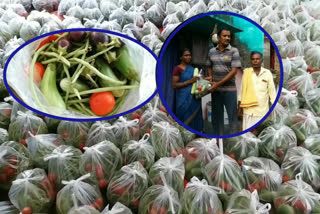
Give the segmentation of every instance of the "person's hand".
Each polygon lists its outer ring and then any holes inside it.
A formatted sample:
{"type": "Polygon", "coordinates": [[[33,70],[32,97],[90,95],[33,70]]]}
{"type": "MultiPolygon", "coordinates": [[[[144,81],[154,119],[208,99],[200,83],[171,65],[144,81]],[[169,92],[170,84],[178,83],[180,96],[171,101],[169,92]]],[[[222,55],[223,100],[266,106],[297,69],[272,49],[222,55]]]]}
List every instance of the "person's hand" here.
{"type": "Polygon", "coordinates": [[[212,79],[212,76],[207,76],[209,77],[204,77],[204,79],[210,81],[211,83],[212,79]]]}
{"type": "Polygon", "coordinates": [[[218,87],[218,86],[217,82],[210,82],[211,86],[212,85],[210,89],[207,91],[211,93],[214,92],[218,87]]]}
{"type": "Polygon", "coordinates": [[[194,77],[193,77],[189,80],[190,84],[192,84],[196,82],[196,81],[200,78],[196,76],[194,77]]]}

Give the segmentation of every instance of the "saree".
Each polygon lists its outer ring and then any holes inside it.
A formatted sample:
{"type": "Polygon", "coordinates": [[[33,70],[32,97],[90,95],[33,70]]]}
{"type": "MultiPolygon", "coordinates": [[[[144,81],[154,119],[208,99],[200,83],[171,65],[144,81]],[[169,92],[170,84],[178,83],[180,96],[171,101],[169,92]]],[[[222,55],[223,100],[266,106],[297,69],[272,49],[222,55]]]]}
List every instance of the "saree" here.
{"type": "MultiPolygon", "coordinates": [[[[202,109],[201,106],[201,99],[197,100],[191,93],[192,84],[182,88],[176,89],[176,116],[189,127],[198,131],[202,131],[203,127],[202,109]]],[[[179,82],[183,82],[188,80],[192,78],[193,76],[194,69],[192,66],[188,65],[185,70],[181,73],[179,82]]]]}

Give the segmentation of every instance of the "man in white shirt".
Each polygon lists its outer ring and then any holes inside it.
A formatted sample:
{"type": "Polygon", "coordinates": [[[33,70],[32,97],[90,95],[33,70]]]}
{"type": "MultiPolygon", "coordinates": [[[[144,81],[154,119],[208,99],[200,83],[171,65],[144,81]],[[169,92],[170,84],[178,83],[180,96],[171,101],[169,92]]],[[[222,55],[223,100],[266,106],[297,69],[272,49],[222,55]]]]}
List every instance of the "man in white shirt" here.
{"type": "Polygon", "coordinates": [[[251,127],[261,120],[268,112],[270,107],[274,102],[276,97],[276,91],[273,79],[272,73],[267,69],[261,67],[263,60],[263,55],[259,52],[255,51],[251,53],[251,61],[252,67],[245,69],[238,99],[239,103],[239,115],[243,115],[243,125],[242,130],[245,130],[251,127]],[[251,86],[248,84],[252,84],[251,86]]]}

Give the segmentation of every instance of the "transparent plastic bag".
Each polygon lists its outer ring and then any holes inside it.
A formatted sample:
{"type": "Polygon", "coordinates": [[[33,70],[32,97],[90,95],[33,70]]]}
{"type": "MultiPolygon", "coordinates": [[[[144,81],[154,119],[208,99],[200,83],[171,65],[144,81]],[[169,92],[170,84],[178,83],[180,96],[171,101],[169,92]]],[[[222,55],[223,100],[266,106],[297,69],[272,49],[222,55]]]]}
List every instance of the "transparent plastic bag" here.
{"type": "Polygon", "coordinates": [[[156,47],[158,44],[162,44],[162,42],[159,38],[158,35],[154,34],[149,34],[151,35],[146,35],[142,37],[141,42],[142,43],[148,47],[152,50],[154,51],[156,47]]]}
{"type": "Polygon", "coordinates": [[[165,28],[167,28],[165,27],[169,24],[174,24],[181,23],[182,20],[183,22],[183,15],[181,11],[178,11],[178,12],[171,14],[167,15],[163,21],[162,25],[164,29],[165,28]]]}
{"type": "Polygon", "coordinates": [[[20,35],[20,31],[21,27],[25,24],[26,21],[24,17],[19,17],[15,18],[9,21],[8,26],[10,29],[12,33],[12,35],[19,37],[20,35]]]}
{"type": "Polygon", "coordinates": [[[39,34],[41,27],[39,23],[35,21],[29,21],[22,25],[22,26],[19,33],[21,38],[25,41],[31,40],[32,39],[38,36],[39,36],[39,34]]]}
{"type": "Polygon", "coordinates": [[[239,191],[244,188],[245,183],[241,169],[238,164],[235,160],[228,156],[223,154],[223,144],[221,140],[219,143],[220,154],[213,159],[204,167],[203,172],[204,175],[210,185],[216,186],[221,188],[222,192],[220,195],[222,201],[224,204],[226,197],[234,192],[239,191]]]}
{"type": "Polygon", "coordinates": [[[65,120],[60,122],[57,128],[57,134],[63,135],[62,136],[65,141],[67,145],[71,145],[82,150],[85,145],[88,136],[88,132],[90,128],[90,123],[88,122],[79,122],[67,121],[65,120]]]}
{"type": "Polygon", "coordinates": [[[291,57],[299,56],[303,56],[304,54],[304,47],[301,41],[296,38],[284,45],[284,49],[282,54],[280,55],[284,56],[291,57]]]}
{"type": "Polygon", "coordinates": [[[49,33],[55,31],[62,30],[61,25],[54,21],[51,21],[46,23],[41,27],[39,35],[46,34],[44,33],[49,33]]]}
{"type": "Polygon", "coordinates": [[[320,88],[317,88],[306,92],[306,94],[304,95],[306,102],[307,107],[314,115],[319,116],[320,114],[320,88]]]}
{"type": "Polygon", "coordinates": [[[9,189],[11,185],[12,181],[14,181],[17,175],[21,172],[29,168],[31,164],[30,159],[25,156],[10,146],[0,145],[0,176],[1,178],[0,183],[0,187],[4,189],[9,189]]]}
{"type": "Polygon", "coordinates": [[[59,124],[62,121],[51,117],[49,117],[45,116],[44,119],[45,122],[48,128],[49,133],[55,133],[57,132],[57,128],[59,124]]]}
{"type": "Polygon", "coordinates": [[[125,22],[125,18],[126,12],[122,7],[118,7],[118,8],[112,11],[109,17],[109,21],[114,20],[116,20],[120,26],[124,26],[125,22]]]}
{"type": "Polygon", "coordinates": [[[8,103],[4,102],[0,102],[0,128],[8,129],[10,122],[11,115],[12,109],[12,105],[11,105],[8,103]]]}
{"type": "Polygon", "coordinates": [[[226,213],[243,214],[268,214],[271,209],[271,204],[267,203],[263,204],[259,202],[259,197],[256,191],[255,191],[251,193],[247,190],[243,189],[243,190],[233,193],[231,196],[227,206],[226,213]]]}
{"type": "Polygon", "coordinates": [[[62,22],[62,26],[67,29],[71,28],[73,28],[69,26],[73,26],[78,25],[77,29],[78,28],[82,28],[84,27],[81,22],[81,20],[75,17],[67,16],[65,16],[64,20],[62,22]],[[81,26],[83,27],[80,27],[81,26]]]}
{"type": "Polygon", "coordinates": [[[223,147],[224,153],[225,154],[232,158],[236,160],[240,167],[242,164],[243,160],[249,157],[254,156],[258,156],[259,152],[259,147],[261,143],[261,140],[253,134],[250,132],[246,133],[236,137],[228,138],[224,139],[223,143],[223,147]]]}
{"type": "Polygon", "coordinates": [[[84,0],[81,6],[81,7],[85,9],[86,8],[92,9],[94,8],[98,8],[98,6],[99,6],[97,1],[95,0],[84,0]]]}
{"type": "Polygon", "coordinates": [[[196,96],[201,97],[207,94],[208,91],[211,87],[211,85],[209,81],[202,78],[202,70],[200,70],[199,74],[199,78],[196,83],[196,87],[195,94],[196,96]]]}
{"type": "Polygon", "coordinates": [[[16,120],[16,119],[19,115],[18,112],[20,111],[26,113],[24,112],[28,112],[28,114],[33,114],[33,112],[28,109],[20,104],[14,99],[13,98],[12,96],[10,99],[11,102],[12,100],[12,107],[11,116],[11,120],[12,122],[16,120]]]}
{"type": "Polygon", "coordinates": [[[160,5],[156,3],[149,8],[146,13],[147,13],[147,19],[153,23],[158,27],[162,27],[163,20],[164,20],[166,16],[165,12],[165,8],[162,8],[161,5],[160,5]]]}
{"type": "Polygon", "coordinates": [[[121,148],[122,146],[130,140],[138,140],[139,138],[139,120],[137,119],[133,120],[129,120],[122,116],[113,124],[113,129],[115,136],[117,142],[116,143],[117,146],[121,148]]]}
{"type": "Polygon", "coordinates": [[[103,199],[101,194],[98,188],[87,183],[85,181],[91,174],[87,174],[75,180],[67,181],[62,182],[66,185],[58,192],[56,202],[56,209],[58,214],[65,214],[73,208],[75,204],[75,202],[77,206],[82,206],[87,205],[92,206],[98,210],[101,210],[103,207],[103,199]]]}
{"type": "Polygon", "coordinates": [[[302,146],[303,147],[310,151],[311,153],[315,155],[319,155],[320,157],[320,134],[314,134],[316,135],[311,135],[307,137],[302,146]]]}
{"type": "Polygon", "coordinates": [[[210,161],[220,154],[219,148],[218,148],[216,139],[197,138],[187,144],[184,150],[185,163],[186,177],[187,179],[191,179],[194,176],[198,176],[196,177],[201,178],[203,177],[202,170],[210,161]]]}
{"type": "Polygon", "coordinates": [[[161,35],[164,40],[167,39],[170,34],[174,31],[176,27],[177,27],[182,23],[179,23],[175,24],[168,24],[164,30],[162,31],[161,35]]]}
{"type": "Polygon", "coordinates": [[[0,21],[0,36],[6,41],[7,41],[11,38],[13,33],[12,32],[7,23],[6,23],[2,21],[0,21]]]}
{"type": "Polygon", "coordinates": [[[80,157],[82,154],[80,150],[75,148],[71,146],[63,145],[60,146],[56,148],[55,148],[51,154],[47,155],[44,157],[44,161],[48,161],[48,174],[49,180],[58,188],[56,189],[60,189],[64,186],[62,185],[62,181],[70,181],[79,177],[80,176],[79,167],[79,163],[80,157]]]}
{"type": "Polygon", "coordinates": [[[18,115],[15,120],[10,123],[8,130],[9,135],[9,139],[20,143],[26,146],[26,139],[31,136],[34,135],[32,136],[39,134],[47,134],[48,130],[46,125],[44,121],[39,117],[35,116],[31,111],[27,111],[26,113],[19,111],[18,110],[18,115]]]}
{"type": "Polygon", "coordinates": [[[9,140],[9,136],[7,130],[2,128],[0,128],[0,145],[9,140]]]}
{"type": "Polygon", "coordinates": [[[32,8],[32,0],[20,0],[20,2],[23,6],[25,9],[26,10],[28,11],[26,12],[30,12],[32,8]]]}
{"type": "Polygon", "coordinates": [[[184,212],[192,214],[200,213],[205,214],[216,214],[223,213],[223,208],[221,202],[218,197],[216,193],[220,193],[221,189],[213,186],[208,185],[207,181],[204,179],[200,181],[197,177],[193,177],[187,185],[184,191],[183,198],[183,208],[184,212]]]}
{"type": "Polygon", "coordinates": [[[283,180],[284,182],[288,181],[292,179],[299,173],[301,173],[302,179],[304,181],[308,183],[317,191],[320,187],[320,176],[318,172],[319,172],[320,166],[318,162],[320,158],[320,156],[314,155],[309,151],[306,149],[302,147],[294,147],[290,149],[289,149],[281,166],[281,168],[283,172],[283,180]]]}
{"type": "Polygon", "coordinates": [[[153,123],[153,125],[151,129],[151,141],[155,151],[155,153],[158,158],[163,157],[175,157],[183,153],[183,149],[184,145],[179,129],[176,128],[165,121],[159,121],[161,122],[157,122],[153,123]]]}
{"type": "Polygon", "coordinates": [[[41,135],[32,136],[26,139],[27,146],[31,156],[30,156],[35,167],[46,169],[48,168],[48,162],[44,161],[44,157],[52,153],[54,149],[55,149],[61,145],[64,145],[65,143],[61,135],[55,134],[39,134],[41,135]]]}
{"type": "Polygon", "coordinates": [[[18,208],[20,211],[25,210],[30,210],[34,213],[45,213],[49,212],[55,198],[56,193],[54,187],[48,178],[46,172],[42,169],[37,168],[33,169],[24,171],[18,175],[16,180],[12,182],[12,185],[9,191],[9,196],[10,200],[14,206],[18,208]]]}
{"type": "Polygon", "coordinates": [[[19,214],[19,210],[16,208],[15,207],[10,201],[1,201],[0,204],[0,213],[5,214],[19,214]]]}
{"type": "Polygon", "coordinates": [[[44,10],[48,12],[52,12],[57,10],[58,8],[58,7],[60,0],[32,0],[32,4],[35,9],[39,11],[43,11],[44,10]]]}
{"type": "Polygon", "coordinates": [[[116,139],[113,129],[114,127],[113,125],[112,127],[108,121],[96,121],[90,128],[88,132],[88,136],[85,144],[87,147],[98,144],[99,143],[105,140],[109,141],[115,144],[118,142],[116,139]]]}
{"type": "Polygon", "coordinates": [[[115,174],[110,181],[107,190],[107,197],[110,202],[114,204],[114,203],[119,202],[129,207],[137,209],[139,205],[139,200],[140,198],[148,188],[148,176],[147,172],[139,162],[134,162],[130,164],[125,166],[124,166],[117,172],[115,174]]]}
{"type": "Polygon", "coordinates": [[[189,18],[198,14],[202,13],[207,12],[207,8],[208,9],[206,4],[205,4],[203,0],[198,0],[196,4],[192,6],[188,12],[186,14],[186,18],[189,18]]]}
{"type": "Polygon", "coordinates": [[[303,104],[305,101],[304,96],[306,93],[306,92],[311,90],[315,88],[315,85],[313,84],[313,80],[311,75],[309,73],[305,72],[302,75],[296,76],[289,79],[288,82],[289,90],[293,90],[298,92],[298,97],[300,104],[303,104]]]}
{"type": "Polygon", "coordinates": [[[139,214],[171,213],[180,214],[182,213],[182,207],[178,194],[173,188],[168,185],[167,185],[165,176],[161,173],[160,176],[164,185],[154,185],[150,187],[146,190],[141,198],[139,208],[139,214]]]}
{"type": "Polygon", "coordinates": [[[299,109],[299,110],[290,116],[288,118],[286,122],[286,123],[295,133],[297,137],[298,143],[302,143],[308,136],[314,134],[318,134],[320,130],[319,129],[319,118],[315,117],[312,112],[306,109],[299,109]]]}
{"type": "Polygon", "coordinates": [[[109,1],[101,1],[100,4],[100,8],[101,12],[104,17],[109,17],[112,12],[113,11],[117,9],[118,7],[118,6],[115,2],[109,1]]]}
{"type": "Polygon", "coordinates": [[[115,20],[108,21],[104,21],[100,24],[99,28],[106,30],[115,31],[117,32],[121,32],[122,27],[120,26],[118,22],[114,19],[115,20]]]}
{"type": "Polygon", "coordinates": [[[280,164],[281,164],[288,150],[289,149],[296,146],[297,144],[297,139],[295,133],[292,129],[287,126],[279,124],[280,125],[273,125],[266,128],[260,133],[258,137],[261,141],[261,143],[259,147],[261,157],[269,158],[280,164]]]}
{"type": "Polygon", "coordinates": [[[311,46],[313,47],[311,48],[306,50],[305,55],[306,62],[313,67],[318,68],[320,67],[320,52],[319,50],[320,44],[318,45],[311,46]]]}
{"type": "Polygon", "coordinates": [[[99,8],[95,8],[89,9],[91,8],[85,8],[84,11],[84,18],[85,18],[92,20],[94,19],[97,20],[102,16],[101,10],[100,12],[99,8]]]}
{"type": "Polygon", "coordinates": [[[101,142],[90,147],[84,147],[85,152],[81,156],[79,167],[80,173],[83,175],[90,172],[90,177],[87,181],[93,184],[98,185],[100,189],[104,189],[107,187],[108,183],[116,171],[120,169],[122,165],[122,160],[120,151],[114,144],[106,140],[101,142]]]}
{"type": "Polygon", "coordinates": [[[103,214],[132,214],[131,210],[127,207],[119,202],[116,202],[114,206],[113,206],[111,210],[109,210],[109,205],[107,205],[107,207],[100,213],[103,214]]]}
{"type": "Polygon", "coordinates": [[[267,202],[272,202],[276,195],[279,187],[282,182],[282,173],[278,164],[271,160],[266,158],[256,157],[250,157],[243,160],[242,170],[246,181],[246,188],[252,193],[255,189],[259,194],[260,200],[267,202]]]}
{"type": "Polygon", "coordinates": [[[284,108],[288,109],[288,112],[291,113],[292,113],[298,110],[300,106],[299,99],[298,101],[297,95],[298,95],[296,91],[290,91],[284,88],[282,88],[281,95],[280,95],[278,103],[280,103],[284,108]]]}
{"type": "Polygon", "coordinates": [[[72,209],[68,211],[68,214],[100,214],[100,212],[93,207],[88,205],[84,205],[84,206],[77,207],[73,207],[72,209]]]}
{"type": "Polygon", "coordinates": [[[154,164],[155,158],[155,153],[153,148],[149,140],[150,134],[145,134],[141,139],[137,141],[135,140],[131,140],[124,144],[122,148],[123,163],[126,165],[133,162],[138,161],[148,170],[154,164]]]}
{"type": "Polygon", "coordinates": [[[6,23],[8,24],[11,19],[12,21],[12,19],[20,16],[11,9],[7,9],[9,10],[5,10],[5,11],[1,17],[0,21],[1,19],[1,21],[6,23]]]}
{"type": "Polygon", "coordinates": [[[84,12],[83,8],[81,8],[78,4],[77,6],[71,7],[66,13],[67,16],[75,17],[81,20],[84,18],[84,12]]]}
{"type": "Polygon", "coordinates": [[[196,134],[190,131],[179,124],[177,124],[179,130],[182,137],[182,139],[184,143],[184,145],[186,145],[190,142],[196,138],[196,134]]]}
{"type": "Polygon", "coordinates": [[[58,8],[58,14],[64,15],[69,9],[75,6],[77,6],[77,2],[79,1],[76,0],[60,0],[60,2],[58,8]]]}
{"type": "Polygon", "coordinates": [[[185,172],[184,163],[184,159],[182,155],[180,155],[176,157],[167,157],[161,158],[157,161],[154,164],[150,169],[149,172],[149,178],[152,185],[164,185],[163,180],[161,179],[160,172],[161,174],[162,172],[166,179],[166,185],[168,185],[174,189],[180,196],[182,196],[184,188],[184,180],[185,172]]]}
{"type": "Polygon", "coordinates": [[[151,34],[161,35],[160,34],[160,32],[158,28],[155,24],[150,21],[146,21],[143,26],[141,30],[140,31],[141,35],[142,33],[141,39],[144,36],[151,34]]]}
{"type": "Polygon", "coordinates": [[[320,210],[320,205],[319,201],[320,195],[314,191],[312,187],[307,183],[302,180],[301,174],[297,174],[294,180],[289,181],[282,184],[278,192],[278,194],[274,201],[275,208],[277,213],[318,213],[320,210]]]}

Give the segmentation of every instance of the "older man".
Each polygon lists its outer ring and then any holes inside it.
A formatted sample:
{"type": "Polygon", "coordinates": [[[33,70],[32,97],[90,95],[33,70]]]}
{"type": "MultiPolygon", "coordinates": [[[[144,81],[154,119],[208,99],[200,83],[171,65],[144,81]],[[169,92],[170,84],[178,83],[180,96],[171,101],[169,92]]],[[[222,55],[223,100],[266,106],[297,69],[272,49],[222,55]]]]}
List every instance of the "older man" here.
{"type": "Polygon", "coordinates": [[[265,116],[269,110],[270,106],[269,104],[273,104],[276,98],[276,91],[273,79],[272,73],[267,69],[261,67],[263,60],[263,55],[259,52],[255,51],[250,54],[252,67],[244,69],[244,75],[243,73],[242,83],[238,99],[239,101],[239,115],[243,115],[243,125],[242,129],[245,130],[253,126],[265,116]]]}
{"type": "Polygon", "coordinates": [[[241,67],[241,63],[238,49],[230,45],[231,35],[231,31],[226,28],[221,28],[218,32],[218,40],[219,42],[217,46],[210,49],[209,54],[210,68],[209,66],[208,71],[209,77],[205,78],[212,81],[212,87],[209,91],[211,92],[212,104],[212,116],[213,134],[218,135],[234,134],[238,132],[237,98],[237,91],[235,83],[235,76],[237,72],[241,67]],[[224,107],[227,113],[229,122],[228,133],[224,131],[224,107]]]}

